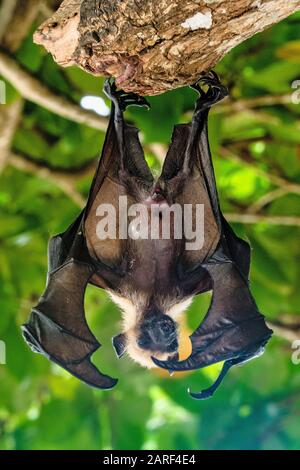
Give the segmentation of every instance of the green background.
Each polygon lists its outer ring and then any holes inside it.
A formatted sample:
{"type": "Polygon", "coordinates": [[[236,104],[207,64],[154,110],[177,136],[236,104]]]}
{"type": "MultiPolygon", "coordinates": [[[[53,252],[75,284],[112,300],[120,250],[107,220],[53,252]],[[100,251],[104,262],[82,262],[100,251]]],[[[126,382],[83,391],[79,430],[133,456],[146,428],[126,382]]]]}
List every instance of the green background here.
{"type": "MultiPolygon", "coordinates": [[[[161,377],[134,364],[126,357],[119,361],[112,352],[111,337],[119,331],[120,314],[105,293],[92,287],[87,288],[86,305],[88,323],[103,346],[94,356],[94,362],[105,372],[120,379],[114,391],[106,392],[91,389],[42,357],[32,353],[22,339],[20,328],[44,288],[46,272],[46,250],[48,237],[65,229],[78,213],[79,208],[53,181],[28,171],[19,171],[8,163],[0,178],[0,339],[6,342],[8,364],[0,366],[0,449],[300,449],[300,367],[291,362],[291,338],[274,336],[262,357],[230,372],[223,385],[212,399],[200,403],[187,396],[187,386],[196,391],[211,384],[220,369],[219,365],[178,378],[161,377]]],[[[238,215],[255,209],[254,202],[264,202],[254,216],[261,221],[251,224],[233,223],[235,230],[252,244],[251,287],[260,309],[270,321],[300,322],[300,189],[300,104],[280,104],[281,96],[292,95],[291,83],[300,76],[300,14],[296,14],[267,31],[257,35],[232,51],[216,68],[229,88],[231,100],[218,106],[210,115],[210,137],[223,212],[238,215]],[[263,105],[263,96],[273,97],[273,104],[263,105]],[[280,177],[281,193],[273,176],[280,177]],[[271,223],[274,216],[279,216],[278,224],[271,223]],[[287,182],[295,182],[294,192],[287,182]]],[[[105,134],[66,120],[26,100],[22,118],[13,141],[13,150],[27,160],[36,162],[39,167],[66,171],[73,175],[75,188],[84,198],[87,194],[92,175],[80,177],[80,171],[97,158],[105,134]]],[[[142,129],[147,158],[155,172],[159,170],[159,161],[153,152],[152,143],[168,144],[174,123],[189,121],[196,96],[191,89],[179,89],[151,99],[152,111],[130,109],[127,116],[142,129]]],[[[30,34],[16,54],[16,60],[54,92],[78,103],[85,94],[101,94],[103,81],[74,68],[61,70],[40,46],[33,45],[30,34]]],[[[208,295],[195,300],[187,315],[190,328],[197,327],[207,308],[210,299],[208,295]]],[[[9,103],[18,98],[17,92],[7,83],[9,103]]]]}

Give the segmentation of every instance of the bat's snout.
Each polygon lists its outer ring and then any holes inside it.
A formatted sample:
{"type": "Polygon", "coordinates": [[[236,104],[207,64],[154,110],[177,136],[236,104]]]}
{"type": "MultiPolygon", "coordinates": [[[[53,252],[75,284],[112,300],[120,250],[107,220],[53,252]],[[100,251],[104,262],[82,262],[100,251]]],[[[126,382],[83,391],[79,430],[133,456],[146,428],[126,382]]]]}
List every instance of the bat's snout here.
{"type": "Polygon", "coordinates": [[[177,329],[176,323],[168,316],[164,314],[158,314],[160,315],[155,315],[145,321],[142,325],[140,329],[140,334],[137,340],[138,346],[142,349],[153,351],[165,352],[172,353],[176,352],[178,348],[177,329]]]}

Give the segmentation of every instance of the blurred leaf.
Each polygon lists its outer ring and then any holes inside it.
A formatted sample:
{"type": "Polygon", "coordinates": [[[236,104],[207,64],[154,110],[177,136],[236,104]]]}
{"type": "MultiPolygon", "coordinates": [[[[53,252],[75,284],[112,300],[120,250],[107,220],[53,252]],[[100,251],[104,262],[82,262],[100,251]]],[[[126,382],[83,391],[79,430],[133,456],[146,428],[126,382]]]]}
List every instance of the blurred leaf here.
{"type": "Polygon", "coordinates": [[[299,63],[295,62],[286,61],[278,61],[259,71],[255,71],[247,76],[247,80],[246,80],[248,84],[267,91],[271,93],[278,94],[284,93],[291,92],[291,82],[295,79],[299,77],[299,63]]]}
{"type": "Polygon", "coordinates": [[[29,35],[25,40],[21,46],[16,54],[16,57],[20,63],[22,65],[31,72],[38,72],[41,67],[45,56],[45,52],[43,47],[37,45],[32,42],[32,35],[29,35]]]}

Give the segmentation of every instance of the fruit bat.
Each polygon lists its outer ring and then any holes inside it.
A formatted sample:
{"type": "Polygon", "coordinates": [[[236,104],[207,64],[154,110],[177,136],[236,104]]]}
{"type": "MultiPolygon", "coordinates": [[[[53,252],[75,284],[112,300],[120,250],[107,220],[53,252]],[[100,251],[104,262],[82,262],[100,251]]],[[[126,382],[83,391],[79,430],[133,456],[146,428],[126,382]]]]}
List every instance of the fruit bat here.
{"type": "MultiPolygon", "coordinates": [[[[98,167],[92,183],[86,207],[66,232],[52,238],[49,243],[48,258],[49,265],[46,289],[23,329],[24,338],[34,351],[42,354],[87,384],[102,389],[111,389],[118,381],[100,372],[91,361],[92,354],[101,346],[90,330],[85,318],[84,305],[85,291],[88,283],[106,290],[122,310],[124,331],[113,338],[113,346],[119,359],[125,352],[144,367],[162,367],[170,372],[196,370],[223,361],[222,370],[217,380],[210,388],[199,393],[190,393],[196,399],[207,398],[213,394],[230,368],[243,363],[261,354],[272,333],[258,309],[249,289],[250,248],[248,243],[237,237],[223,216],[220,207],[208,138],[207,122],[210,108],[226,96],[227,91],[213,71],[199,79],[192,87],[199,93],[191,123],[176,125],[160,176],[155,180],[146,162],[137,129],[124,121],[124,112],[129,105],[148,106],[146,99],[133,93],[127,93],[117,89],[113,80],[107,80],[103,89],[112,102],[111,116],[98,167]],[[158,237],[98,237],[99,207],[112,205],[117,215],[116,222],[117,228],[129,217],[120,206],[120,202],[125,196],[131,205],[139,203],[149,211],[156,207],[153,217],[160,220],[163,210],[175,205],[180,207],[202,205],[204,236],[203,243],[195,249],[187,249],[186,236],[163,238],[160,231],[158,237]],[[193,296],[212,290],[211,304],[202,322],[191,336],[192,351],[188,359],[178,360],[180,316],[190,304],[193,296]]],[[[195,221],[195,214],[191,213],[192,225],[195,221]]]]}

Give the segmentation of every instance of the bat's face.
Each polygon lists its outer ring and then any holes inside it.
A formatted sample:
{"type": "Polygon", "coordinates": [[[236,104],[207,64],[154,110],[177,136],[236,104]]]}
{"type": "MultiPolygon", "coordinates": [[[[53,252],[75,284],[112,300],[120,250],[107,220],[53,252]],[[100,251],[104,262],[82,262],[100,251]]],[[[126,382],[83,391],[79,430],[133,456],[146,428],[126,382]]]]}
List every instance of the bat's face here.
{"type": "Polygon", "coordinates": [[[136,362],[145,367],[150,368],[155,367],[151,357],[161,358],[161,360],[166,360],[177,356],[178,346],[178,328],[176,323],[168,315],[161,313],[148,317],[135,327],[125,332],[126,338],[126,351],[131,358],[136,362]]]}
{"type": "Polygon", "coordinates": [[[163,353],[174,353],[178,350],[177,329],[177,325],[169,316],[160,312],[151,312],[141,324],[138,330],[137,343],[140,348],[147,351],[163,353]]]}
{"type": "Polygon", "coordinates": [[[127,299],[122,299],[113,294],[112,298],[121,308],[123,312],[123,333],[117,336],[113,340],[113,344],[118,355],[121,356],[126,352],[134,361],[145,367],[150,368],[155,367],[152,358],[153,356],[162,360],[168,360],[178,357],[179,337],[180,332],[179,327],[177,309],[173,309],[165,313],[157,308],[139,310],[136,305],[129,303],[127,299]]]}

